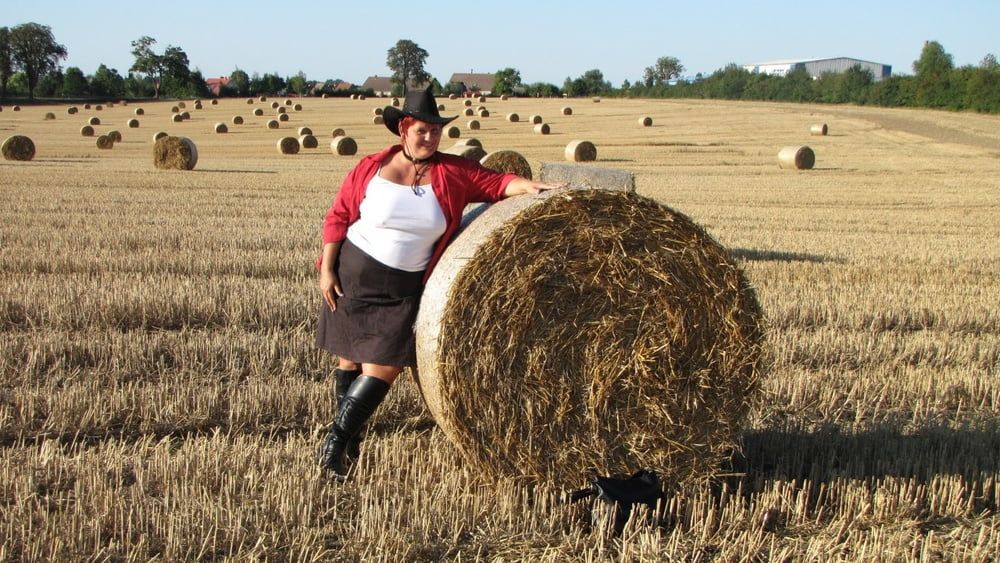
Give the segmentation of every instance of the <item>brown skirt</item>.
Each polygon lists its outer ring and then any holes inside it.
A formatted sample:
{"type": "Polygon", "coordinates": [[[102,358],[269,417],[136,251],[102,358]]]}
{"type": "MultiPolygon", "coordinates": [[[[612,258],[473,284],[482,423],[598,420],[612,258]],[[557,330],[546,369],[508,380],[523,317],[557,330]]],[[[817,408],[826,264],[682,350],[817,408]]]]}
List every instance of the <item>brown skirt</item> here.
{"type": "Polygon", "coordinates": [[[344,294],[336,299],[337,309],[332,311],[322,302],[316,340],[318,347],[344,359],[359,363],[370,363],[403,367],[416,365],[414,325],[423,288],[423,272],[409,272],[389,267],[376,260],[345,239],[334,266],[344,294]]]}

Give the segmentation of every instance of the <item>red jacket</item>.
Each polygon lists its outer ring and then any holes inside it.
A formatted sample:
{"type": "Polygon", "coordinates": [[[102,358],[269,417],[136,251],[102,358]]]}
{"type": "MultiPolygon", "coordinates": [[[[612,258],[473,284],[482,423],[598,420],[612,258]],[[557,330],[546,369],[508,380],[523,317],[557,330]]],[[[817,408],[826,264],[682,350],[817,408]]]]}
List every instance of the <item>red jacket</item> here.
{"type": "MultiPolygon", "coordinates": [[[[482,202],[492,203],[501,200],[508,184],[518,176],[493,171],[463,157],[437,152],[434,157],[437,161],[432,169],[431,184],[446,220],[446,230],[436,243],[424,277],[425,282],[459,227],[464,209],[469,203],[482,202]]],[[[364,157],[346,176],[325,219],[323,227],[323,244],[345,240],[348,227],[358,220],[360,204],[364,198],[369,181],[375,176],[382,162],[401,149],[401,145],[394,145],[382,151],[364,157]]],[[[322,256],[317,261],[317,267],[321,265],[322,256]]]]}

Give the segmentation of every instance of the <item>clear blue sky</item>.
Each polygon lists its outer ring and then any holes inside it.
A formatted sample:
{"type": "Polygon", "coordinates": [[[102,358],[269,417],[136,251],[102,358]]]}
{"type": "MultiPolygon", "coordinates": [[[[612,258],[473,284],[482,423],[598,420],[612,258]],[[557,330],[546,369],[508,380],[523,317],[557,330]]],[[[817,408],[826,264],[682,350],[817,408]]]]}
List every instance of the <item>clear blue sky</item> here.
{"type": "Polygon", "coordinates": [[[77,66],[90,75],[103,63],[125,75],[132,64],[131,41],[146,34],[157,40],[156,53],[173,44],[187,52],[192,69],[199,69],[205,77],[228,76],[235,68],[287,77],[301,71],[310,79],[338,78],[359,83],[372,74],[387,75],[386,52],[400,39],[410,39],[429,52],[426,69],[444,84],[453,72],[492,72],[509,66],[518,69],[524,82],[550,82],[560,86],[567,76],[575,78],[590,69],[599,69],[614,86],[641,78],[643,70],[662,56],[677,56],[690,74],[711,72],[733,62],[740,64],[790,58],[853,57],[892,65],[894,74],[909,74],[925,40],[938,40],[958,65],[977,64],[988,52],[1000,56],[1000,0],[958,0],[950,2],[851,0],[837,2],[741,1],[694,2],[498,0],[492,1],[417,2],[352,0],[200,1],[153,2],[104,0],[98,2],[9,0],[0,13],[0,25],[11,27],[28,21],[48,25],[69,54],[62,67],[77,66]]]}

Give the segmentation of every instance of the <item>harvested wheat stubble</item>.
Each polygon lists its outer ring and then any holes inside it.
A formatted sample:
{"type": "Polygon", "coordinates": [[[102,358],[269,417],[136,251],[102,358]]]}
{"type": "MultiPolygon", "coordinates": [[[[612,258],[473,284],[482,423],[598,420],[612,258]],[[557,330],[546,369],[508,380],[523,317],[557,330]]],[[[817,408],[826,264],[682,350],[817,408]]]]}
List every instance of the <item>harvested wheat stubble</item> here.
{"type": "Polygon", "coordinates": [[[695,482],[714,474],[734,446],[750,407],[756,402],[763,367],[761,311],[754,291],[727,252],[688,217],[634,193],[602,190],[552,190],[534,197],[512,198],[493,205],[468,224],[443,255],[426,286],[416,325],[419,384],[424,400],[439,426],[472,467],[491,475],[567,486],[592,469],[604,474],[626,474],[643,467],[654,468],[667,483],[695,482]]]}
{"type": "Polygon", "coordinates": [[[480,140],[476,138],[470,137],[471,138],[461,139],[455,142],[454,145],[457,146],[462,145],[475,146],[483,148],[483,144],[480,140]]]}
{"type": "Polygon", "coordinates": [[[499,172],[512,173],[524,178],[532,179],[532,172],[530,164],[526,158],[518,152],[511,150],[500,150],[488,154],[479,161],[485,167],[499,172]]]}
{"type": "Polygon", "coordinates": [[[93,127],[89,125],[84,125],[80,131],[81,136],[90,137],[94,135],[95,131],[93,127]]]}
{"type": "Polygon", "coordinates": [[[634,174],[624,170],[584,165],[573,163],[543,162],[538,174],[540,181],[552,184],[564,183],[569,186],[578,187],[597,188],[607,190],[619,190],[632,192],[636,191],[634,174]]]}
{"type": "Polygon", "coordinates": [[[651,117],[647,116],[643,117],[638,120],[639,124],[645,127],[649,127],[652,126],[653,121],[651,117]]]}
{"type": "Polygon", "coordinates": [[[198,153],[195,145],[189,138],[172,136],[168,135],[157,139],[154,144],[154,165],[160,169],[193,170],[198,160],[198,153]]]}
{"type": "Polygon", "coordinates": [[[80,110],[75,106],[71,106],[67,108],[67,114],[72,115],[76,114],[80,110]]]}
{"type": "Polygon", "coordinates": [[[815,124],[810,127],[810,134],[816,136],[824,136],[828,134],[828,127],[826,123],[820,124],[815,124]]]}
{"type": "Polygon", "coordinates": [[[138,119],[133,118],[128,120],[127,125],[130,128],[136,128],[140,127],[140,123],[138,119]]]}
{"type": "Polygon", "coordinates": [[[14,135],[7,138],[0,147],[0,152],[5,160],[18,161],[29,161],[33,159],[36,153],[36,148],[34,143],[29,137],[22,135],[14,135]]]}
{"type": "Polygon", "coordinates": [[[116,140],[111,135],[105,134],[97,137],[96,141],[96,145],[99,149],[108,150],[112,149],[116,140]]]}
{"type": "Polygon", "coordinates": [[[316,138],[311,134],[303,134],[299,136],[299,142],[302,148],[307,149],[313,149],[318,147],[318,142],[316,138]]]}
{"type": "Polygon", "coordinates": [[[456,144],[440,152],[455,155],[477,162],[481,161],[487,154],[483,148],[474,144],[456,144]]]}
{"type": "Polygon", "coordinates": [[[565,116],[572,115],[573,111],[571,107],[563,107],[561,111],[563,116],[564,114],[565,116]]]}
{"type": "Polygon", "coordinates": [[[336,136],[331,142],[331,152],[336,155],[347,156],[356,154],[358,149],[356,141],[353,138],[345,136],[336,136]]]}
{"type": "Polygon", "coordinates": [[[565,147],[565,160],[573,162],[595,161],[597,157],[597,150],[594,144],[588,141],[582,140],[573,140],[565,147]]]}
{"type": "Polygon", "coordinates": [[[467,125],[470,130],[476,130],[480,129],[480,124],[478,120],[472,119],[474,120],[469,120],[467,125]]]}
{"type": "Polygon", "coordinates": [[[228,133],[228,127],[225,123],[221,122],[219,122],[215,124],[214,129],[215,133],[228,133]]]}
{"type": "Polygon", "coordinates": [[[518,114],[516,113],[508,113],[506,117],[507,121],[512,122],[518,122],[520,118],[518,114]]]}
{"type": "Polygon", "coordinates": [[[342,128],[334,128],[331,135],[333,137],[339,137],[346,136],[346,131],[342,128]]]}
{"type": "Polygon", "coordinates": [[[241,125],[245,122],[242,116],[237,115],[232,118],[232,123],[235,125],[241,125]]]}
{"type": "Polygon", "coordinates": [[[55,120],[56,118],[55,114],[52,112],[46,112],[44,115],[44,120],[55,120]]]}
{"type": "Polygon", "coordinates": [[[101,121],[99,117],[93,116],[88,120],[88,124],[96,126],[101,124],[101,121]]]}
{"type": "Polygon", "coordinates": [[[459,138],[461,134],[460,132],[460,128],[456,126],[450,126],[447,130],[446,134],[448,138],[459,138]]]}
{"type": "Polygon", "coordinates": [[[545,123],[535,124],[533,129],[535,133],[544,135],[548,135],[550,132],[550,125],[545,123]]]}
{"type": "Polygon", "coordinates": [[[121,142],[122,140],[122,134],[117,130],[112,130],[107,133],[107,136],[111,137],[114,142],[121,142]]]}
{"type": "Polygon", "coordinates": [[[815,153],[809,146],[788,146],[781,149],[778,154],[778,160],[779,168],[786,169],[812,169],[815,163],[815,153]]]}
{"type": "Polygon", "coordinates": [[[303,126],[298,128],[297,132],[299,136],[306,135],[313,135],[313,131],[309,127],[303,126]]]}
{"type": "Polygon", "coordinates": [[[158,140],[162,138],[169,136],[166,132],[162,131],[158,131],[158,132],[154,134],[153,139],[154,143],[158,140]]]}
{"type": "Polygon", "coordinates": [[[298,153],[300,149],[300,144],[297,138],[293,137],[283,137],[277,141],[276,145],[279,153],[287,155],[293,155],[298,153]]]}

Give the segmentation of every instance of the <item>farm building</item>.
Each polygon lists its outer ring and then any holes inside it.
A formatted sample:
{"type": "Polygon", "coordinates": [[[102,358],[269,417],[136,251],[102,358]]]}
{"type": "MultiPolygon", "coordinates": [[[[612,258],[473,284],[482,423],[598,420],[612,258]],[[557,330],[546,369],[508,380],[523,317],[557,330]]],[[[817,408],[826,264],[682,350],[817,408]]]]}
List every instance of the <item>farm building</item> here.
{"type": "Polygon", "coordinates": [[[466,95],[470,95],[477,93],[484,95],[491,95],[494,87],[495,75],[488,73],[454,73],[448,81],[453,84],[461,84],[466,95]]]}
{"type": "Polygon", "coordinates": [[[219,96],[223,88],[229,83],[230,79],[229,77],[220,77],[218,78],[209,78],[205,80],[207,86],[210,92],[215,96],[219,96]]]}
{"type": "Polygon", "coordinates": [[[744,69],[754,73],[763,73],[771,75],[784,76],[788,73],[799,68],[804,68],[814,79],[827,72],[843,72],[855,65],[859,65],[863,69],[870,70],[875,81],[887,78],[891,75],[891,65],[845,57],[814,59],[793,59],[749,64],[743,65],[744,69]]]}
{"type": "MultiPolygon", "coordinates": [[[[361,86],[361,90],[366,91],[370,89],[375,96],[385,97],[393,95],[393,89],[395,85],[391,77],[381,77],[376,75],[368,77],[361,86]]],[[[409,89],[420,89],[428,87],[428,84],[411,82],[407,85],[409,89]]]]}

